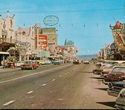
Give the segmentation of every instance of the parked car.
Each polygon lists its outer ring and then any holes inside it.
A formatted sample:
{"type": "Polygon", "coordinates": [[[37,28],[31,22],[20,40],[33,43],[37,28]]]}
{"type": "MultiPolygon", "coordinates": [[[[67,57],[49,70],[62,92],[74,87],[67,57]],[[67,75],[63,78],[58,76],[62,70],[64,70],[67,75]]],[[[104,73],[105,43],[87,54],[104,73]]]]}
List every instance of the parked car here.
{"type": "Polygon", "coordinates": [[[125,88],[125,80],[123,81],[115,82],[111,82],[108,84],[108,88],[109,87],[107,91],[109,95],[114,96],[116,96],[117,97],[120,91],[124,88],[125,88]]]}
{"type": "Polygon", "coordinates": [[[96,63],[95,68],[94,70],[93,68],[93,74],[95,74],[100,75],[103,70],[101,66],[102,66],[101,63],[96,63]]]}
{"type": "Polygon", "coordinates": [[[22,66],[21,64],[21,68],[22,70],[27,69],[34,69],[38,68],[39,65],[38,64],[36,61],[24,61],[24,64],[22,66]]]}
{"type": "Polygon", "coordinates": [[[104,84],[108,84],[110,82],[122,81],[125,80],[125,66],[121,67],[123,66],[117,66],[113,68],[111,72],[111,73],[108,74],[104,76],[103,82],[104,84]]]}
{"type": "Polygon", "coordinates": [[[109,74],[112,70],[114,66],[115,65],[107,65],[103,67],[102,70],[101,74],[100,75],[101,78],[104,78],[105,75],[109,74]]]}
{"type": "Polygon", "coordinates": [[[124,110],[125,108],[125,88],[121,90],[116,100],[116,102],[115,107],[118,109],[120,109],[124,110]]]}
{"type": "Polygon", "coordinates": [[[19,61],[15,63],[16,68],[17,67],[21,67],[22,64],[23,66],[24,62],[25,61],[19,61]]]}

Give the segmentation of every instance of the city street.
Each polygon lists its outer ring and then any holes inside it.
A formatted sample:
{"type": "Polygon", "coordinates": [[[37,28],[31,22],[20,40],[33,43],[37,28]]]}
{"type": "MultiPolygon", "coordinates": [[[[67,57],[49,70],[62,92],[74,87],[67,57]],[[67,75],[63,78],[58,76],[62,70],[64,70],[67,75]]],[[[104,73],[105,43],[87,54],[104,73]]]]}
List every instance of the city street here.
{"type": "Polygon", "coordinates": [[[75,65],[71,64],[62,64],[60,65],[44,65],[35,70],[23,70],[17,69],[13,71],[9,72],[0,72],[0,108],[4,109],[9,108],[14,109],[18,108],[19,109],[30,108],[43,109],[47,109],[51,108],[52,109],[56,108],[61,109],[65,108],[66,109],[82,109],[80,108],[87,109],[114,109],[114,106],[116,97],[113,97],[108,95],[106,90],[107,88],[101,81],[97,76],[92,74],[92,69],[93,71],[94,65],[92,64],[79,64],[75,65]]]}

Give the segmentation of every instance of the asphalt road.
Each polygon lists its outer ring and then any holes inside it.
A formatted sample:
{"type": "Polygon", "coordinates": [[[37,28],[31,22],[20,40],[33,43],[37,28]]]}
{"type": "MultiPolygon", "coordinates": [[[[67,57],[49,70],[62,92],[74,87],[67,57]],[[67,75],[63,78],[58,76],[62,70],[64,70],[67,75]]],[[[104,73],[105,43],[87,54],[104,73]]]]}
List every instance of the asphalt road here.
{"type": "Polygon", "coordinates": [[[95,74],[94,76],[91,72],[93,68],[93,64],[83,64],[75,65],[71,64],[68,64],[64,65],[50,65],[42,66],[39,68],[35,70],[14,70],[16,71],[0,73],[0,108],[5,109],[28,109],[26,108],[35,109],[55,109],[53,108],[62,109],[103,109],[101,108],[108,109],[114,109],[115,99],[117,98],[107,95],[106,88],[107,90],[107,88],[95,74]]]}

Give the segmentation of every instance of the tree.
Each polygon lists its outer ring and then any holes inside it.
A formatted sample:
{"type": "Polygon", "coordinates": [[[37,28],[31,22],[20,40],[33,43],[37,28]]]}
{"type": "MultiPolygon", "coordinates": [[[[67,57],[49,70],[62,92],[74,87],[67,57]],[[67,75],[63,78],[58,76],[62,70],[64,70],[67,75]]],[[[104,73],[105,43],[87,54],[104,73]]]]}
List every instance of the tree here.
{"type": "Polygon", "coordinates": [[[18,52],[16,48],[15,47],[10,47],[7,51],[7,53],[8,51],[11,56],[16,56],[17,51],[18,52]]]}

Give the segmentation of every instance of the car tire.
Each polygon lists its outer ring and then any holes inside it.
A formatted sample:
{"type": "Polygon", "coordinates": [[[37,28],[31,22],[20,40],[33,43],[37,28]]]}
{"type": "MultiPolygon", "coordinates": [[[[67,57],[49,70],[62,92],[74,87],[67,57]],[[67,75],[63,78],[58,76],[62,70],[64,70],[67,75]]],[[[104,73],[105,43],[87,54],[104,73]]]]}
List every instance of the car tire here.
{"type": "Polygon", "coordinates": [[[34,68],[35,67],[30,68],[33,70],[34,68]]]}

